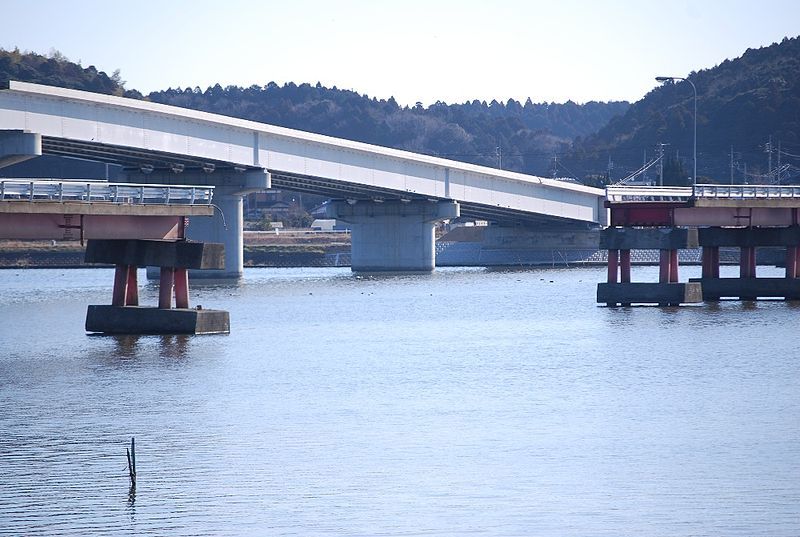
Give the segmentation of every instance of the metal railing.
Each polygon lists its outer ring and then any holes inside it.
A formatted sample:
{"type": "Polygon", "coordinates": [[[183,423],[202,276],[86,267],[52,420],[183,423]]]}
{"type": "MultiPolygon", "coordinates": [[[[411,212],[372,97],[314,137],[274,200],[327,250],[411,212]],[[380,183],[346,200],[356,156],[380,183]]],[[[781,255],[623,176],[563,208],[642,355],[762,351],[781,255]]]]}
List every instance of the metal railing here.
{"type": "Polygon", "coordinates": [[[652,202],[681,202],[688,201],[692,196],[692,187],[646,186],[606,186],[606,200],[613,202],[633,202],[637,201],[652,202]]]}
{"type": "Polygon", "coordinates": [[[727,199],[763,199],[786,198],[800,198],[800,185],[723,185],[699,184],[692,187],[636,186],[606,186],[606,199],[611,202],[683,202],[698,198],[727,199]]]}
{"type": "Polygon", "coordinates": [[[788,185],[784,186],[778,185],[695,185],[694,197],[710,198],[739,199],[792,198],[800,197],[800,185],[788,185]]]}
{"type": "Polygon", "coordinates": [[[118,183],[110,183],[102,181],[58,180],[24,179],[0,179],[0,201],[21,200],[33,202],[40,201],[63,202],[70,201],[115,203],[120,204],[175,204],[208,205],[212,203],[214,186],[200,186],[118,183]]]}

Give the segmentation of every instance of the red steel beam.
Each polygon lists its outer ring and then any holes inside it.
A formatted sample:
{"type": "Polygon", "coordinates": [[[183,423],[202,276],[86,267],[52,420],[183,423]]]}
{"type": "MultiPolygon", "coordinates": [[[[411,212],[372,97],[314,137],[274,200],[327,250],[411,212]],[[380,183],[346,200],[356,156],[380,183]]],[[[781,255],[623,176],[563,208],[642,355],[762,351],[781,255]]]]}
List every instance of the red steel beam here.
{"type": "Polygon", "coordinates": [[[182,231],[183,216],[139,216],[121,215],[117,216],[101,215],[79,215],[16,213],[0,213],[0,239],[33,240],[68,240],[93,239],[179,239],[182,231]]]}

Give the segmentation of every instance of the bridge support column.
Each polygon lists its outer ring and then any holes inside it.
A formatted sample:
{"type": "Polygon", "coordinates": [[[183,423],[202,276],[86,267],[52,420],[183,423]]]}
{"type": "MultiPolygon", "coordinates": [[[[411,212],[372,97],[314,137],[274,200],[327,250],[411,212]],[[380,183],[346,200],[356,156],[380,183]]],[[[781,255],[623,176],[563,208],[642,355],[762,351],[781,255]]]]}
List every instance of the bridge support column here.
{"type": "Polygon", "coordinates": [[[214,195],[214,203],[218,208],[212,218],[203,217],[191,218],[187,231],[187,238],[203,242],[222,243],[225,251],[224,268],[220,270],[214,270],[192,271],[192,277],[211,278],[240,278],[243,274],[243,200],[244,194],[238,190],[225,187],[216,187],[214,195]]]}
{"type": "Polygon", "coordinates": [[[703,247],[704,251],[715,252],[716,271],[709,274],[704,270],[702,278],[690,280],[702,284],[703,296],[705,300],[718,300],[723,297],[744,300],[755,300],[761,297],[794,300],[800,299],[800,281],[798,277],[800,244],[800,226],[770,227],[753,226],[745,228],[711,227],[699,229],[699,242],[703,247]],[[756,251],[758,247],[786,247],[786,273],[784,278],[758,278],[756,271],[756,251]],[[736,247],[740,248],[739,278],[719,278],[719,250],[720,246],[729,247],[736,247]]]}
{"type": "Polygon", "coordinates": [[[644,304],[673,305],[698,302],[702,301],[700,284],[694,283],[678,283],[678,249],[697,246],[697,231],[683,228],[642,228],[618,227],[604,229],[600,237],[600,248],[608,249],[608,282],[598,284],[597,301],[613,307],[620,304],[624,306],[635,303],[644,304]],[[660,253],[659,283],[631,282],[630,249],[658,249],[660,253]],[[617,266],[620,270],[619,282],[617,266]]]}
{"type": "Polygon", "coordinates": [[[328,206],[328,216],[347,223],[351,226],[352,242],[351,267],[353,271],[369,272],[392,271],[433,271],[435,266],[435,226],[438,221],[459,217],[459,205],[454,201],[398,200],[349,202],[340,200],[331,202],[328,206]]]}
{"type": "MultiPolygon", "coordinates": [[[[190,275],[193,278],[235,279],[243,276],[243,197],[249,193],[271,188],[271,176],[265,169],[253,169],[242,171],[220,170],[208,172],[184,171],[180,173],[159,170],[146,174],[131,171],[126,175],[129,182],[148,182],[162,184],[197,185],[214,185],[213,203],[216,208],[213,217],[191,217],[186,233],[187,238],[197,241],[223,244],[225,255],[224,266],[211,270],[199,270],[192,268],[190,275]]],[[[155,279],[159,277],[156,270],[148,270],[148,278],[155,279]]]]}
{"type": "Polygon", "coordinates": [[[797,246],[787,246],[786,251],[786,258],[785,262],[786,268],[786,278],[792,279],[797,278],[798,274],[798,254],[800,251],[797,246]]]}
{"type": "Polygon", "coordinates": [[[229,333],[229,315],[226,311],[197,308],[189,309],[188,268],[218,268],[222,266],[224,253],[221,244],[190,243],[183,241],[153,241],[135,240],[89,240],[86,252],[86,261],[90,263],[116,263],[112,305],[90,305],[87,312],[86,331],[113,334],[229,333]],[[158,307],[139,307],[136,271],[139,266],[160,266],[160,283],[158,307]],[[173,290],[176,308],[172,307],[173,290]]]}

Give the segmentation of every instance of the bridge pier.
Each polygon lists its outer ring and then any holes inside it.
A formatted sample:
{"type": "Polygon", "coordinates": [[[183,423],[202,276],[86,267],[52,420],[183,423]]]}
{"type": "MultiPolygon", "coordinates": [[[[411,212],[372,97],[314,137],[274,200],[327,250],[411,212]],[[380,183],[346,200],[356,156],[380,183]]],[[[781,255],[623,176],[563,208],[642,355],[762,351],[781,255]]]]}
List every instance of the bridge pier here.
{"type": "Polygon", "coordinates": [[[602,230],[600,238],[600,249],[608,249],[608,282],[598,284],[597,293],[597,302],[606,304],[611,307],[619,305],[628,306],[635,303],[642,304],[675,305],[700,302],[702,299],[700,283],[679,283],[678,249],[697,247],[697,230],[671,227],[655,228],[614,227],[602,230]],[[659,283],[639,282],[631,282],[631,266],[630,253],[631,249],[656,249],[660,250],[659,283]]]}
{"type": "Polygon", "coordinates": [[[88,240],[85,258],[88,263],[112,263],[116,265],[111,305],[89,305],[85,325],[86,331],[110,334],[192,334],[225,333],[231,331],[228,311],[203,309],[199,306],[194,309],[189,309],[188,269],[218,268],[222,266],[224,253],[222,245],[180,241],[132,240],[88,240]],[[160,282],[158,308],[140,307],[136,272],[139,266],[160,266],[160,282]],[[174,292],[175,308],[171,307],[174,292]]]}
{"type": "Polygon", "coordinates": [[[703,277],[689,280],[701,284],[704,300],[714,301],[724,297],[735,298],[742,300],[755,300],[760,297],[769,298],[784,298],[788,300],[800,300],[800,281],[798,275],[800,244],[800,225],[782,227],[748,227],[744,228],[718,227],[702,228],[698,230],[699,243],[703,248],[703,277]],[[758,247],[780,247],[786,249],[786,272],[784,278],[758,278],[756,268],[756,253],[758,247]],[[729,247],[738,247],[740,251],[739,278],[719,278],[719,247],[729,247]]]}
{"type": "Polygon", "coordinates": [[[355,272],[410,271],[429,272],[435,269],[435,226],[438,221],[459,217],[459,204],[453,201],[439,201],[419,200],[351,201],[337,200],[328,204],[328,216],[347,223],[351,226],[352,247],[351,268],[355,272]]]}
{"type": "MultiPolygon", "coordinates": [[[[146,182],[171,185],[207,185],[214,186],[213,204],[215,208],[213,217],[191,218],[185,234],[188,239],[203,242],[224,244],[224,265],[214,270],[191,270],[191,278],[228,279],[235,279],[243,277],[243,198],[249,193],[271,188],[271,176],[265,169],[240,171],[230,170],[219,170],[207,172],[188,170],[178,173],[167,170],[156,170],[147,174],[140,172],[128,172],[127,179],[132,182],[146,182]]],[[[159,278],[159,272],[150,266],[147,273],[149,279],[159,278]]]]}
{"type": "Polygon", "coordinates": [[[221,187],[215,188],[214,203],[217,207],[212,218],[196,218],[190,219],[190,224],[187,228],[187,238],[198,241],[224,244],[225,253],[224,262],[224,268],[217,270],[192,271],[192,277],[225,279],[230,278],[241,278],[243,274],[243,199],[246,192],[236,188],[221,187]]]}

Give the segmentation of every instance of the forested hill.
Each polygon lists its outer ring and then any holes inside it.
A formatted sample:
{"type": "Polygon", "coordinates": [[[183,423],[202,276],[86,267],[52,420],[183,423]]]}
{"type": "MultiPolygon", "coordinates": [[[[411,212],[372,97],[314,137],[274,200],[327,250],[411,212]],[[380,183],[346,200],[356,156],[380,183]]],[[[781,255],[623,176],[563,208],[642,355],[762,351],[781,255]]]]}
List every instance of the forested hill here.
{"type": "Polygon", "coordinates": [[[172,89],[148,95],[152,101],[228,115],[328,135],[476,163],[539,174],[548,173],[553,154],[569,147],[573,137],[592,133],[607,123],[609,119],[627,109],[626,102],[602,103],[592,102],[582,105],[569,102],[562,104],[534,104],[529,100],[524,104],[511,99],[507,103],[474,101],[470,103],[451,105],[439,102],[426,108],[422,106],[402,107],[392,98],[381,100],[351,91],[317,85],[288,83],[282,86],[271,83],[263,87],[253,86],[248,88],[215,86],[204,91],[198,89],[172,89]]]}
{"type": "Polygon", "coordinates": [[[551,175],[554,154],[565,152],[576,136],[586,136],[596,131],[630,106],[625,102],[598,103],[536,104],[530,101],[478,102],[450,105],[440,102],[425,108],[421,104],[411,107],[400,106],[392,99],[375,99],[352,91],[315,85],[290,83],[280,86],[273,83],[245,88],[216,85],[203,90],[199,88],[173,89],[154,92],[144,97],[136,90],[126,90],[118,70],[110,76],[92,66],[85,68],[68,60],[56,51],[48,55],[0,50],[0,86],[10,80],[18,80],[146,99],[156,102],[201,110],[323,134],[474,163],[543,175],[551,175]]]}
{"type": "MultiPolygon", "coordinates": [[[[688,77],[697,87],[697,124],[698,175],[700,181],[730,182],[732,167],[734,183],[784,182],[800,180],[800,53],[800,38],[786,38],[780,43],[757,49],[749,49],[739,58],[728,60],[713,68],[693,73],[688,77]],[[776,173],[779,159],[784,170],[776,173]],[[771,155],[773,173],[768,175],[771,155]]],[[[611,181],[618,180],[642,165],[645,150],[652,158],[658,143],[670,144],[664,151],[672,157],[678,152],[683,169],[691,170],[693,127],[693,90],[688,83],[679,81],[658,87],[630,107],[625,114],[613,119],[597,133],[577,141],[574,152],[566,162],[571,169],[581,176],[606,174],[611,161],[611,181]]],[[[654,76],[675,74],[654,72],[654,76]]]]}
{"type": "Polygon", "coordinates": [[[141,98],[141,94],[137,92],[126,92],[121,84],[119,69],[110,76],[92,66],[84,68],[80,64],[70,61],[57,51],[53,51],[48,56],[27,52],[21,52],[17,49],[10,51],[0,49],[0,88],[7,88],[9,80],[29,82],[107,94],[122,95],[141,98]]]}

